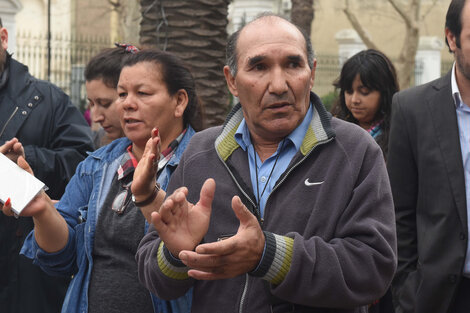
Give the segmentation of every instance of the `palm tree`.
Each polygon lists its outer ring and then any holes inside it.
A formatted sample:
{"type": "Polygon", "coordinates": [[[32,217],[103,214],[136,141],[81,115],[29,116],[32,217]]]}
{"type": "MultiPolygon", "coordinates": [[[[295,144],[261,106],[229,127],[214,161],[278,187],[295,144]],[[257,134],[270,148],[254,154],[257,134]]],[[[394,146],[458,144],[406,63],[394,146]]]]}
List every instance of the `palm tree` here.
{"type": "Polygon", "coordinates": [[[311,33],[311,27],[314,17],[313,0],[291,0],[292,5],[291,12],[291,21],[293,22],[306,32],[309,37],[311,33]]]}
{"type": "Polygon", "coordinates": [[[223,73],[223,67],[225,63],[225,48],[227,36],[226,28],[227,24],[227,11],[230,0],[140,0],[142,16],[140,32],[140,44],[144,46],[153,46],[174,53],[180,57],[190,66],[196,81],[197,91],[205,112],[205,126],[212,126],[221,124],[224,120],[229,107],[228,92],[223,73]]]}

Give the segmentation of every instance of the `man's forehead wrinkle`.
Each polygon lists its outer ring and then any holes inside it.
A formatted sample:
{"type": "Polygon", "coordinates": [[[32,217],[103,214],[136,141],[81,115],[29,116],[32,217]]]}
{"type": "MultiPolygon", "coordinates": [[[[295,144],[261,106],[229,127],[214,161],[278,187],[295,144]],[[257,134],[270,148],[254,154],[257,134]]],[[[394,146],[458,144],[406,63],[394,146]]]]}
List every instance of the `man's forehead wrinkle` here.
{"type": "Polygon", "coordinates": [[[291,28],[298,35],[303,38],[302,34],[299,31],[294,25],[278,17],[274,16],[266,16],[252,22],[245,26],[241,31],[239,37],[239,41],[245,36],[249,33],[258,32],[264,32],[264,31],[268,32],[273,31],[274,26],[280,26],[284,25],[284,29],[291,28]]]}

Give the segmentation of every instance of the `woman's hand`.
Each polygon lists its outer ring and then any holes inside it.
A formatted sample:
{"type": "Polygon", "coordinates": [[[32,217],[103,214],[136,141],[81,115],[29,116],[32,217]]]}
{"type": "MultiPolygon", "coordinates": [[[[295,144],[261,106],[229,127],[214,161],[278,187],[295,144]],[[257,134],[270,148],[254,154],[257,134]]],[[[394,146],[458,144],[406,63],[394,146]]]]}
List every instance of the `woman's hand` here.
{"type": "MultiPolygon", "coordinates": [[[[44,213],[47,209],[55,210],[53,202],[42,189],[41,192],[21,211],[21,216],[27,216],[38,217],[44,213]]],[[[24,158],[25,157],[19,156],[16,163],[23,169],[29,173],[33,175],[34,174],[31,168],[24,158]]],[[[4,214],[8,216],[16,216],[12,210],[10,198],[5,203],[1,208],[4,214]]],[[[8,141],[4,146],[0,147],[0,152],[3,147],[10,142],[12,141],[8,141]]]]}
{"type": "MultiPolygon", "coordinates": [[[[158,170],[158,165],[160,154],[160,140],[158,128],[153,128],[151,138],[147,141],[143,155],[134,172],[133,183],[132,181],[131,190],[135,202],[142,202],[152,197],[156,187],[156,178],[158,170]]],[[[139,207],[146,220],[150,223],[151,221],[151,213],[158,210],[165,197],[166,193],[160,189],[157,192],[155,197],[151,203],[139,207]]]]}
{"type": "MultiPolygon", "coordinates": [[[[64,219],[55,208],[53,202],[45,192],[42,189],[37,196],[31,200],[25,208],[21,212],[20,216],[32,216],[34,223],[34,233],[36,241],[41,248],[47,252],[53,253],[59,251],[64,248],[68,240],[68,228],[64,219]]],[[[30,166],[22,156],[17,157],[17,165],[31,174],[34,174],[30,166]]],[[[13,212],[9,198],[1,208],[4,214],[8,216],[16,216],[13,212]]]]}
{"type": "Polygon", "coordinates": [[[158,165],[160,154],[160,139],[158,129],[157,127],[152,130],[151,138],[147,141],[143,155],[134,172],[133,181],[131,187],[131,191],[134,196],[136,201],[140,202],[150,197],[154,190],[158,169],[158,165]]]}

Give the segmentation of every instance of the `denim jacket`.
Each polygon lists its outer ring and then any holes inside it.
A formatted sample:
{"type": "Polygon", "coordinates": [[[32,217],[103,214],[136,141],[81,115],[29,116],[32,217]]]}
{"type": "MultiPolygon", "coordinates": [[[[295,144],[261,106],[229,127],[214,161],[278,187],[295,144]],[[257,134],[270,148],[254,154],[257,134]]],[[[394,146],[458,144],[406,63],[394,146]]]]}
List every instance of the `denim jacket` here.
{"type": "MultiPolygon", "coordinates": [[[[54,253],[47,253],[39,247],[34,237],[34,229],[27,237],[20,253],[33,260],[33,263],[40,266],[42,270],[51,275],[61,276],[74,275],[70,284],[62,308],[62,313],[86,313],[88,309],[88,289],[92,271],[93,263],[92,255],[96,225],[99,214],[110,188],[111,183],[120,163],[120,157],[131,143],[127,138],[120,138],[92,153],[78,166],[75,174],[68,184],[64,195],[56,206],[58,210],[67,222],[69,231],[69,238],[67,244],[61,251],[54,253]]],[[[159,176],[158,181],[163,189],[166,190],[170,176],[178,164],[182,154],[194,133],[193,129],[189,126],[187,131],[175,152],[159,176]]],[[[152,295],[155,313],[175,312],[179,313],[190,312],[192,289],[185,296],[171,301],[163,301],[152,295]]],[[[148,225],[146,221],[145,226],[147,231],[148,225]]]]}

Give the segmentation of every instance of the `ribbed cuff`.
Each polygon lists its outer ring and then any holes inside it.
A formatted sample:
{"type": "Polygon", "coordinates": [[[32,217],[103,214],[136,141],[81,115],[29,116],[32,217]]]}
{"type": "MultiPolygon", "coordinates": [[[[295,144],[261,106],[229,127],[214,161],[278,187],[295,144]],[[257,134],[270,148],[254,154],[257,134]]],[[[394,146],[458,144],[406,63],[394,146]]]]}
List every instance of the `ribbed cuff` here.
{"type": "Polygon", "coordinates": [[[290,269],[292,259],[294,239],[288,237],[276,235],[269,232],[264,232],[266,245],[264,256],[255,270],[249,273],[251,275],[268,281],[272,284],[276,285],[282,282],[290,269]]]}
{"type": "Polygon", "coordinates": [[[171,278],[179,280],[183,280],[189,277],[187,273],[189,269],[182,261],[178,259],[171,255],[170,251],[166,248],[163,242],[161,242],[158,249],[157,257],[158,261],[158,265],[163,274],[171,278]]]}

